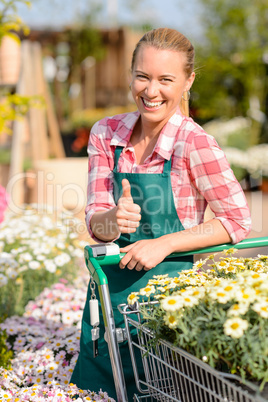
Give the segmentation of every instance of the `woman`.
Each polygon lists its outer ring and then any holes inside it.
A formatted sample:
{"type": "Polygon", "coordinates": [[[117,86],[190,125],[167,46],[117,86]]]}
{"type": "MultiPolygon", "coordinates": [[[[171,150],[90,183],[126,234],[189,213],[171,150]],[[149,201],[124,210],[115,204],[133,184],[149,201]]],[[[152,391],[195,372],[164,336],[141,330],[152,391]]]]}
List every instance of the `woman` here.
{"type": "MultiPolygon", "coordinates": [[[[123,323],[115,307],[120,303],[125,302],[129,294],[142,288],[153,275],[168,273],[172,276],[192,266],[192,258],[187,257],[176,260],[163,261],[165,257],[174,252],[187,251],[228,242],[236,243],[246,237],[249,232],[251,223],[249,210],[243,192],[227,162],[224,154],[213,138],[191,119],[182,114],[183,103],[187,104],[189,92],[194,80],[194,50],[192,44],[180,33],[172,29],[160,28],[146,33],[137,44],[132,60],[131,91],[139,111],[103,119],[93,127],[88,145],[89,161],[88,203],[86,210],[86,219],[89,231],[95,240],[103,242],[114,241],[118,243],[122,252],[126,253],[118,266],[106,268],[117,327],[123,323]],[[207,202],[216,217],[204,223],[203,218],[207,202]]],[[[92,359],[92,345],[88,312],[89,292],[83,319],[80,355],[71,381],[81,388],[95,390],[102,388],[116,398],[106,344],[100,337],[99,357],[92,359]]],[[[132,373],[126,348],[120,346],[129,399],[135,391],[132,373]]]]}

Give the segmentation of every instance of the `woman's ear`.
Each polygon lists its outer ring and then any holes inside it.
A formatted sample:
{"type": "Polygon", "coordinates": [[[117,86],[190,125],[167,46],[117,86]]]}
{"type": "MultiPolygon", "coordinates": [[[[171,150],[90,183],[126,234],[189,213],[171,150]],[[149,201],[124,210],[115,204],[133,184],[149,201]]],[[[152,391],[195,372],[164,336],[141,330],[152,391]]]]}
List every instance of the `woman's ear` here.
{"type": "Polygon", "coordinates": [[[195,77],[195,72],[192,72],[190,76],[187,80],[185,88],[185,92],[189,91],[194,81],[195,77]]]}
{"type": "Polygon", "coordinates": [[[129,88],[131,91],[132,79],[132,74],[130,70],[128,72],[128,80],[129,88]]]}

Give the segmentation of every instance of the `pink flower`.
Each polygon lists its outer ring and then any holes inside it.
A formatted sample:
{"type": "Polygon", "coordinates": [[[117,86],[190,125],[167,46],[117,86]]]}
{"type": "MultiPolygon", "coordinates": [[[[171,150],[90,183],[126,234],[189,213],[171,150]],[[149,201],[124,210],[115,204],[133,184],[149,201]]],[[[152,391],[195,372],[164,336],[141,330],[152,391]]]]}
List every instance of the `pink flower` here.
{"type": "Polygon", "coordinates": [[[36,348],[37,350],[41,348],[45,343],[46,342],[39,342],[36,346],[36,348]]]}
{"type": "Polygon", "coordinates": [[[60,283],[56,283],[54,286],[55,289],[64,289],[65,287],[65,285],[60,283]]]}
{"type": "Polygon", "coordinates": [[[0,224],[4,219],[4,213],[8,205],[9,196],[8,195],[6,192],[5,188],[0,185],[0,224]]]}

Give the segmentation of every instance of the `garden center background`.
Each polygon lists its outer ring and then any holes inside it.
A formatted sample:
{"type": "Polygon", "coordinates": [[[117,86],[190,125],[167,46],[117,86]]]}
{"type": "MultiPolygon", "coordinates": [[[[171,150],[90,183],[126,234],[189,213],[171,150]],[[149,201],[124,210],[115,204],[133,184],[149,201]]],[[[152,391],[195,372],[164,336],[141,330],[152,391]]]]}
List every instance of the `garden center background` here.
{"type": "Polygon", "coordinates": [[[131,55],[136,42],[144,31],[154,27],[165,25],[182,31],[191,39],[196,49],[196,79],[191,94],[190,115],[215,137],[225,152],[234,172],[244,188],[252,213],[253,225],[250,237],[267,235],[267,209],[266,178],[268,174],[268,126],[267,122],[268,94],[267,0],[241,5],[238,0],[231,3],[219,3],[212,0],[194,0],[186,2],[171,0],[164,5],[162,1],[90,1],[82,0],[75,2],[67,1],[63,11],[59,0],[34,0],[29,9],[23,0],[9,2],[17,7],[16,14],[25,22],[29,30],[19,23],[11,27],[18,37],[18,42],[1,33],[0,82],[2,95],[21,95],[25,97],[20,106],[7,105],[14,111],[3,110],[0,143],[0,181],[10,195],[10,209],[19,212],[21,203],[49,204],[58,209],[64,207],[73,212],[82,222],[79,228],[80,236],[90,241],[84,225],[84,209],[86,201],[87,165],[86,147],[91,127],[101,117],[135,109],[128,87],[128,77],[131,55]],[[39,105],[33,105],[32,96],[39,105]]]}

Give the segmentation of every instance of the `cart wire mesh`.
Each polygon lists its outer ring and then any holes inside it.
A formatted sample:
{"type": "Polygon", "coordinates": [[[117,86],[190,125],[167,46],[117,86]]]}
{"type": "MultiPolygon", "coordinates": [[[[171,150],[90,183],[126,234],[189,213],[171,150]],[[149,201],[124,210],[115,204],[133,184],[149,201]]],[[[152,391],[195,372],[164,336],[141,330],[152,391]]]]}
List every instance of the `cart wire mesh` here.
{"type": "Polygon", "coordinates": [[[214,369],[194,356],[164,340],[159,339],[156,343],[152,341],[154,337],[153,332],[144,326],[137,317],[132,318],[134,313],[128,314],[125,309],[124,316],[133,368],[136,379],[136,384],[139,392],[149,394],[145,396],[134,395],[134,400],[147,402],[154,401],[159,401],[166,402],[170,401],[189,402],[263,402],[268,400],[263,398],[258,391],[257,387],[250,383],[242,384],[241,379],[236,375],[222,373],[214,369]],[[141,355],[145,378],[145,380],[142,379],[137,370],[135,355],[138,350],[141,355]],[[133,337],[133,328],[135,333],[133,337]]]}

